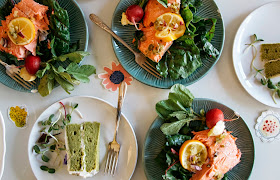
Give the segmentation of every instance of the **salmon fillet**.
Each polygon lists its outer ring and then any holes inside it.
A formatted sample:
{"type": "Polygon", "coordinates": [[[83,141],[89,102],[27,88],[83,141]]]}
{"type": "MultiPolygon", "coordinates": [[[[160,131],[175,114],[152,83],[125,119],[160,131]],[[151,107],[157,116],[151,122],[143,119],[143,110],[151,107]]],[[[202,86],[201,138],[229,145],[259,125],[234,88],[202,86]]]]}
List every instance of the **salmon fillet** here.
{"type": "MultiPolygon", "coordinates": [[[[149,26],[153,25],[157,18],[163,14],[170,12],[179,13],[175,8],[170,7],[166,8],[162,5],[156,0],[149,0],[145,8],[145,15],[143,20],[143,24],[145,27],[149,27],[149,26]]],[[[174,5],[175,3],[177,7],[180,7],[180,4],[181,0],[168,0],[168,4],[169,3],[174,5]]]]}
{"type": "Polygon", "coordinates": [[[173,41],[169,42],[163,42],[162,40],[158,40],[155,36],[156,31],[154,25],[154,23],[159,16],[165,13],[172,12],[176,12],[176,8],[172,8],[175,4],[179,9],[180,5],[180,0],[168,0],[168,3],[171,3],[170,7],[166,8],[162,5],[156,0],[149,0],[145,8],[145,15],[143,21],[143,25],[141,25],[141,31],[143,31],[143,36],[139,42],[138,44],[138,48],[144,55],[150,59],[155,62],[159,62],[162,58],[162,57],[165,53],[170,47],[173,43],[173,41]]]}
{"type": "Polygon", "coordinates": [[[0,45],[0,50],[11,54],[15,56],[20,60],[25,58],[28,54],[28,52],[32,52],[32,55],[36,56],[36,49],[39,32],[37,31],[45,31],[49,30],[49,21],[47,15],[48,7],[35,2],[34,0],[22,0],[22,1],[15,5],[15,6],[12,10],[11,14],[5,17],[5,20],[1,21],[2,25],[0,28],[1,33],[0,34],[0,39],[3,38],[7,40],[8,42],[6,46],[0,45]],[[36,34],[34,40],[30,43],[26,45],[22,46],[16,45],[11,42],[7,34],[8,30],[8,24],[14,19],[18,17],[25,17],[31,20],[35,27],[36,34]]]}
{"type": "Polygon", "coordinates": [[[191,180],[204,180],[221,179],[225,173],[226,173],[230,170],[240,162],[241,154],[240,150],[237,147],[235,142],[237,138],[236,138],[230,134],[232,132],[225,132],[220,136],[221,138],[216,137],[214,136],[208,137],[208,133],[210,129],[198,132],[193,132],[194,136],[195,135],[193,139],[201,141],[207,148],[208,152],[208,154],[209,162],[203,165],[201,170],[196,172],[192,177],[191,180]]]}

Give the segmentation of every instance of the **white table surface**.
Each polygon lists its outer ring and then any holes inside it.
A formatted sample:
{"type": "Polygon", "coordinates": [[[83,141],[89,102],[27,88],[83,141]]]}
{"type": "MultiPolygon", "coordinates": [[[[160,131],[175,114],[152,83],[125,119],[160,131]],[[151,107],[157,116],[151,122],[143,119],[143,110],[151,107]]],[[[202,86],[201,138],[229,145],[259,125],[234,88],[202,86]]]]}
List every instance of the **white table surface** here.
{"type": "MultiPolygon", "coordinates": [[[[249,95],[241,85],[238,80],[233,67],[232,58],[232,47],[235,34],[240,24],[249,13],[258,7],[272,0],[216,0],[224,19],[225,29],[226,34],[225,43],[221,58],[216,65],[203,79],[188,87],[196,98],[210,98],[225,104],[241,114],[241,115],[246,122],[253,136],[255,145],[255,161],[250,180],[274,180],[279,179],[280,142],[264,143],[255,135],[254,126],[257,118],[261,112],[270,109],[280,113],[280,110],[266,106],[257,101],[249,95]]],[[[5,86],[0,83],[0,109],[5,120],[7,149],[6,153],[4,173],[2,179],[5,180],[26,179],[31,180],[36,179],[33,174],[28,159],[27,147],[29,134],[34,123],[38,116],[51,104],[59,100],[70,96],[81,95],[87,95],[99,97],[113,104],[117,104],[117,92],[110,92],[104,89],[101,84],[101,80],[96,75],[91,77],[91,82],[88,84],[81,84],[69,95],[60,88],[55,88],[51,95],[45,98],[42,97],[38,94],[34,94],[18,92],[5,86]],[[17,129],[14,124],[7,119],[7,112],[8,106],[26,104],[31,112],[27,129],[17,129]]],[[[143,84],[133,79],[132,85],[128,87],[128,91],[124,105],[123,112],[132,124],[136,134],[139,147],[139,153],[138,162],[132,180],[141,180],[146,179],[143,168],[142,161],[142,152],[145,135],[149,127],[157,115],[155,111],[155,105],[159,100],[166,99],[169,91],[168,89],[157,89],[143,84]]],[[[91,23],[88,17],[91,12],[95,13],[103,19],[107,24],[111,24],[112,15],[119,0],[77,0],[85,14],[88,23],[90,35],[89,46],[88,50],[92,55],[84,60],[85,63],[94,65],[97,69],[97,74],[103,72],[103,66],[110,66],[111,61],[116,61],[117,59],[113,51],[110,35],[91,23]]]]}

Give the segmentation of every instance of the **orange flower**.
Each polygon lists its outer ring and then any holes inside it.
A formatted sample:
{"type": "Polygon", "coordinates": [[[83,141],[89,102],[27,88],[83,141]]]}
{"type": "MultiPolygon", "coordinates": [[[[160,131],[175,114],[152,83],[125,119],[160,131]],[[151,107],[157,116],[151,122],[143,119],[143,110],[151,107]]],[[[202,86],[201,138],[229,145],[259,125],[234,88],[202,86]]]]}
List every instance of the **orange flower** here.
{"type": "Polygon", "coordinates": [[[99,74],[98,77],[103,80],[102,84],[103,84],[105,88],[109,90],[116,91],[120,85],[123,81],[128,85],[130,85],[132,80],[133,80],[131,76],[126,72],[120,64],[116,65],[116,63],[114,62],[112,62],[112,69],[108,68],[109,67],[104,67],[104,71],[105,69],[106,73],[99,74]]]}

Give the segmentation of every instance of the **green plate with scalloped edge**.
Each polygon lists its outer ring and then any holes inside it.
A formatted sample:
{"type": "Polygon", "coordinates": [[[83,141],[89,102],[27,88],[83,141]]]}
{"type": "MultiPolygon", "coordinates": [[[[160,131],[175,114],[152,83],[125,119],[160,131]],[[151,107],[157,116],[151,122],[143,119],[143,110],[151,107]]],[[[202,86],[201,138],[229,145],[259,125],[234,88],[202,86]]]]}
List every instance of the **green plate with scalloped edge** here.
{"type": "MultiPolygon", "coordinates": [[[[158,88],[169,88],[173,85],[179,83],[179,84],[190,85],[194,83],[204,77],[216,63],[219,59],[223,48],[225,35],[224,32],[224,26],[222,16],[214,0],[202,0],[203,6],[199,8],[197,14],[202,17],[216,18],[217,20],[215,35],[211,42],[214,46],[220,53],[216,60],[206,57],[202,59],[202,66],[200,67],[193,73],[187,78],[183,79],[174,80],[170,78],[158,79],[140,67],[135,61],[134,55],[125,47],[119,42],[112,39],[114,51],[121,64],[127,72],[139,81],[145,84],[158,88]]],[[[112,30],[126,42],[132,47],[135,48],[132,43],[132,39],[134,38],[135,26],[121,26],[121,20],[122,14],[130,5],[137,4],[140,0],[120,0],[120,1],[115,10],[112,21],[112,30]]]]}
{"type": "MultiPolygon", "coordinates": [[[[78,4],[75,0],[57,0],[62,8],[66,9],[68,12],[70,24],[70,35],[71,43],[76,43],[79,39],[80,43],[80,47],[79,50],[85,51],[87,50],[88,42],[88,37],[89,37],[88,33],[88,29],[84,15],[81,9],[78,4]]],[[[30,92],[30,90],[26,90],[26,89],[16,82],[6,74],[4,66],[0,65],[0,82],[5,85],[9,87],[18,91],[25,92],[30,92]]],[[[0,0],[0,7],[1,7],[9,0],[0,0]]],[[[37,84],[36,86],[40,85],[39,84],[39,80],[37,78],[36,82],[37,84]]],[[[16,4],[17,3],[21,1],[20,0],[14,0],[16,4]]],[[[4,58],[0,54],[0,59],[4,58]]],[[[2,16],[1,18],[0,16],[0,20],[3,20],[2,16]]],[[[35,90],[38,87],[34,87],[35,90]]],[[[68,62],[64,62],[65,64],[68,62]]]]}
{"type": "MultiPolygon", "coordinates": [[[[236,143],[242,154],[241,157],[241,162],[228,172],[228,180],[245,180],[249,179],[254,163],[254,144],[252,136],[244,120],[240,117],[239,119],[231,122],[226,122],[226,128],[228,131],[232,131],[232,135],[237,138],[236,143]]],[[[146,176],[148,180],[162,180],[162,176],[166,172],[156,163],[155,159],[162,149],[165,143],[165,135],[161,132],[160,127],[164,122],[160,117],[157,117],[150,127],[146,135],[143,151],[143,165],[146,176]]],[[[211,109],[216,108],[222,110],[226,119],[230,119],[234,115],[234,111],[228,107],[218,102],[209,99],[195,98],[192,107],[195,112],[199,112],[202,108],[206,112],[211,109]]]]}

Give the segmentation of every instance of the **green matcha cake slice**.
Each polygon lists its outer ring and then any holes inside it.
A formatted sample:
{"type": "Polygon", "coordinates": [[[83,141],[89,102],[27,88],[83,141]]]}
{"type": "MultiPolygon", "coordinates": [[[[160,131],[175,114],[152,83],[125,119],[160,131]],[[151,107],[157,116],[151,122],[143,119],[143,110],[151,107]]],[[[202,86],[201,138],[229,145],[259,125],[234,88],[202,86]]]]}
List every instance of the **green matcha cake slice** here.
{"type": "Polygon", "coordinates": [[[84,138],[85,152],[85,161],[86,172],[92,173],[95,174],[99,171],[99,137],[100,127],[100,123],[95,122],[91,123],[89,122],[85,122],[83,125],[84,138]]]}
{"type": "Polygon", "coordinates": [[[265,63],[264,67],[265,71],[265,76],[268,78],[272,78],[280,75],[280,59],[276,60],[268,61],[269,62],[265,63]]]}
{"type": "Polygon", "coordinates": [[[70,174],[81,176],[85,178],[87,177],[91,177],[96,174],[99,170],[99,141],[100,127],[100,123],[94,122],[86,122],[82,124],[70,124],[66,126],[65,136],[67,155],[68,159],[67,160],[67,165],[69,173],[70,174]]]}
{"type": "Polygon", "coordinates": [[[68,162],[67,161],[68,167],[68,171],[71,172],[78,172],[82,170],[83,164],[83,159],[84,153],[82,147],[82,143],[81,139],[82,129],[81,131],[82,126],[78,124],[70,124],[66,126],[66,143],[68,162]]]}
{"type": "Polygon", "coordinates": [[[280,43],[276,43],[274,44],[262,44],[261,47],[261,59],[266,61],[275,60],[279,58],[280,58],[280,43]]]}

